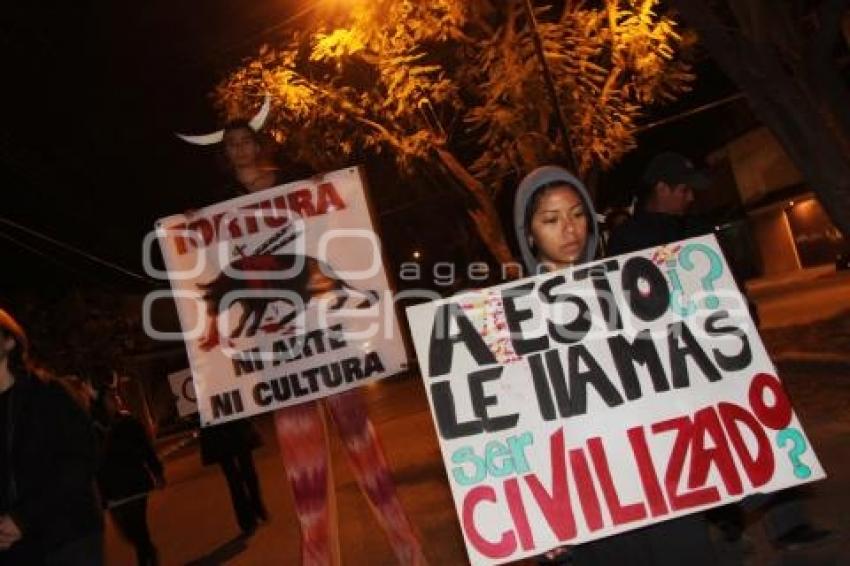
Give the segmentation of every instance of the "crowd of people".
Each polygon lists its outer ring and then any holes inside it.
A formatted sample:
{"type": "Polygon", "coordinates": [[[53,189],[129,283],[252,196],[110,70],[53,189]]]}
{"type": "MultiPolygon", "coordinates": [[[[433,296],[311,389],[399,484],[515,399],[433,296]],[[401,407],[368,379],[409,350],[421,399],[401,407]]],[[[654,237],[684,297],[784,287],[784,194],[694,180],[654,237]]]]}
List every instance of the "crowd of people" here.
{"type": "MultiPolygon", "coordinates": [[[[0,419],[4,427],[0,442],[0,564],[55,565],[97,565],[103,563],[103,509],[107,509],[122,536],[133,545],[139,565],[158,564],[158,554],[147,523],[148,493],[165,485],[164,467],[152,444],[150,431],[123,406],[114,379],[105,374],[76,385],[38,376],[29,365],[27,334],[10,314],[0,310],[0,419]]],[[[517,244],[528,273],[556,270],[598,259],[602,243],[611,256],[676,241],[701,233],[689,211],[695,192],[709,185],[709,179],[682,155],[665,152],[651,161],[641,182],[636,211],[603,238],[591,198],[579,178],[557,166],[544,166],[528,174],[517,187],[514,214],[517,244]]],[[[277,442],[299,521],[302,563],[319,565],[339,563],[333,479],[329,462],[328,423],[335,424],[358,484],[402,565],[426,564],[422,544],[398,497],[389,466],[360,390],[356,389],[276,410],[273,416],[277,442]]],[[[745,513],[756,507],[767,509],[765,523],[770,523],[771,537],[778,544],[810,543],[829,534],[810,525],[798,498],[792,493],[781,498],[768,498],[687,516],[590,543],[559,549],[539,558],[540,563],[669,565],[717,563],[709,525],[714,522],[729,539],[741,539],[745,513]]],[[[237,522],[245,538],[270,519],[251,455],[261,441],[249,421],[244,420],[202,429],[200,440],[203,464],[218,464],[226,478],[237,522]]],[[[268,158],[258,133],[247,121],[228,124],[223,134],[223,152],[236,185],[231,196],[265,190],[282,182],[281,172],[268,158]]],[[[321,288],[322,280],[310,281],[321,288]]]]}
{"type": "Polygon", "coordinates": [[[0,451],[0,564],[36,566],[95,566],[103,563],[103,510],[108,509],[119,532],[133,545],[140,565],[155,565],[159,560],[147,526],[147,494],[154,486],[164,486],[163,466],[154,449],[149,431],[125,409],[112,380],[98,382],[69,377],[57,378],[35,368],[30,359],[27,335],[21,325],[6,311],[0,310],[0,419],[4,424],[0,451]]]}

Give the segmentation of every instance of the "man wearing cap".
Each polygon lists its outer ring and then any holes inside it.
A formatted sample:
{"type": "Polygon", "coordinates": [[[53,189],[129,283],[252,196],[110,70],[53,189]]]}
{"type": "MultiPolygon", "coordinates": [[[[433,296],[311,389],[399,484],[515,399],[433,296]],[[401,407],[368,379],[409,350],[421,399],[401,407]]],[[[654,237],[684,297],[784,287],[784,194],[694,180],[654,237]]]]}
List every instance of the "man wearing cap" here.
{"type": "Polygon", "coordinates": [[[701,226],[687,213],[694,200],[694,190],[705,190],[710,184],[710,179],[705,173],[697,169],[691,161],[682,155],[671,152],[664,152],[652,159],[642,178],[643,187],[638,196],[637,208],[633,217],[623,223],[614,230],[608,244],[608,255],[617,255],[677,241],[709,231],[701,226]]]}
{"type": "MultiPolygon", "coordinates": [[[[688,212],[694,200],[694,191],[706,190],[711,184],[709,176],[698,168],[685,156],[671,152],[664,152],[652,159],[643,176],[634,216],[614,229],[608,243],[608,255],[618,255],[678,241],[710,232],[710,226],[703,225],[688,212]]],[[[762,508],[763,523],[769,538],[782,549],[815,542],[829,535],[829,531],[812,526],[797,490],[786,490],[778,494],[748,498],[742,505],[727,505],[708,512],[705,516],[719,527],[730,542],[740,539],[744,528],[744,509],[762,508]]],[[[758,314],[754,304],[747,299],[753,319],[758,325],[758,314]]],[[[699,513],[688,520],[697,520],[703,515],[699,513]]],[[[700,527],[695,523],[691,527],[691,532],[700,527]]]]}
{"type": "Polygon", "coordinates": [[[102,562],[102,517],[94,490],[96,459],[94,433],[88,417],[60,384],[40,379],[31,372],[27,354],[27,338],[21,326],[7,313],[0,308],[0,426],[0,438],[0,565],[55,566],[100,566],[102,562]]]}

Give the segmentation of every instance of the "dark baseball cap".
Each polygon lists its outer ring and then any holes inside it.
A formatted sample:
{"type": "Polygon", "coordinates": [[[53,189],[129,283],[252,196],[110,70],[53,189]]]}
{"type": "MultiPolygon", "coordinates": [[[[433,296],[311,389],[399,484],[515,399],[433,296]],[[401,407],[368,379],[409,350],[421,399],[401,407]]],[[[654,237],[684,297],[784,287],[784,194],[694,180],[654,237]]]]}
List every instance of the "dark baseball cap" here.
{"type": "Polygon", "coordinates": [[[672,152],[664,152],[657,155],[651,160],[642,177],[643,182],[649,187],[653,187],[659,182],[664,182],[673,186],[681,184],[687,185],[695,190],[703,190],[708,188],[711,183],[709,176],[703,171],[696,168],[691,160],[680,154],[672,152]]]}

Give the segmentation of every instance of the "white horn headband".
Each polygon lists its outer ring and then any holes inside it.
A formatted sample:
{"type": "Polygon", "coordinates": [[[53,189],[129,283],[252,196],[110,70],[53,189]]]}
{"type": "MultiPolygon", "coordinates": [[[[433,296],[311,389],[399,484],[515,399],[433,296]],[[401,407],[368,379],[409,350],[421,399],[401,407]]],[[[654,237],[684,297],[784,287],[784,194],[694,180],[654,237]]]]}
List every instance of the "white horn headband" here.
{"type": "MultiPolygon", "coordinates": [[[[177,136],[186,142],[197,145],[210,145],[220,143],[223,139],[224,130],[218,130],[218,131],[206,134],[198,135],[188,135],[176,133],[177,136]]],[[[255,131],[259,131],[263,126],[267,118],[270,111],[270,97],[267,93],[262,106],[258,112],[249,122],[250,127],[255,131]]]]}

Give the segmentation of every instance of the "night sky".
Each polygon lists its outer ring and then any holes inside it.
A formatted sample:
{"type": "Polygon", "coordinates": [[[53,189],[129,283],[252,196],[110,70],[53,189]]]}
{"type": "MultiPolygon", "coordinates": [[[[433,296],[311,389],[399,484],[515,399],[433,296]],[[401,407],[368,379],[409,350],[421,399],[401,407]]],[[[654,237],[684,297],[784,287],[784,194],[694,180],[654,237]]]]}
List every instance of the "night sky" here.
{"type": "MultiPolygon", "coordinates": [[[[141,271],[140,242],[156,218],[203,204],[209,187],[220,181],[211,151],[188,146],[172,136],[175,130],[195,132],[213,129],[216,123],[207,94],[222,76],[255,50],[255,41],[274,38],[267,30],[288,15],[286,0],[246,3],[233,0],[154,1],[141,2],[55,3],[18,3],[3,16],[4,123],[0,131],[0,176],[4,197],[0,215],[135,271],[141,271]]],[[[19,285],[54,285],[44,279],[75,277],[73,272],[0,239],[0,247],[7,267],[2,289],[19,285]],[[9,277],[12,264],[17,277],[9,277]]],[[[120,285],[134,281],[51,248],[49,254],[85,273],[83,281],[104,278],[120,285]]],[[[0,231],[33,246],[43,245],[2,224],[0,231]]]]}
{"type": "MultiPolygon", "coordinates": [[[[3,194],[0,216],[82,249],[141,274],[141,240],[157,218],[209,202],[209,189],[222,183],[222,172],[215,167],[214,150],[190,146],[174,138],[173,131],[199,133],[215,129],[216,119],[207,95],[216,82],[261,44],[279,37],[283,22],[296,11],[291,0],[238,1],[234,0],[149,0],[144,2],[50,3],[27,2],[3,8],[2,37],[4,119],[0,131],[0,178],[3,194]]],[[[0,224],[0,251],[5,263],[0,283],[0,303],[12,300],[21,289],[57,293],[71,285],[99,285],[142,290],[149,285],[49,246],[4,224],[0,224]],[[9,241],[9,237],[41,250],[50,260],[9,241]]],[[[641,147],[602,180],[603,195],[621,195],[654,152],[673,147],[698,159],[753,124],[745,103],[741,101],[688,120],[641,135],[641,147]]],[[[736,92],[734,87],[703,57],[695,90],[675,104],[647,116],[649,122],[736,92]]],[[[385,231],[400,225],[398,212],[381,218],[385,231]]]]}

